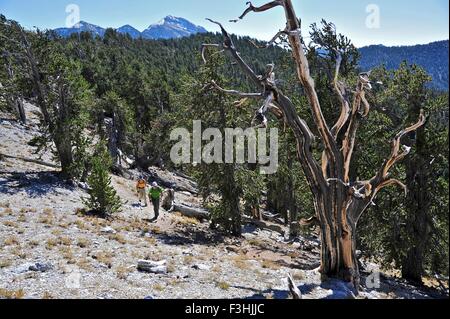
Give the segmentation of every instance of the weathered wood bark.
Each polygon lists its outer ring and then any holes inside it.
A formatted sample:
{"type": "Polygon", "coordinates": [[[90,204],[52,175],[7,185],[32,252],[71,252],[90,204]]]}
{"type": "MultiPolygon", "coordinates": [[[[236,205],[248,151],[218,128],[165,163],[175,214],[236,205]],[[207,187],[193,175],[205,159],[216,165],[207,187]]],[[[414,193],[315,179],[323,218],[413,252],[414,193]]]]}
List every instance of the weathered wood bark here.
{"type": "Polygon", "coordinates": [[[60,82],[61,83],[57,83],[58,103],[53,103],[53,113],[57,116],[56,120],[50,119],[52,129],[50,132],[57,151],[59,160],[61,164],[62,174],[64,178],[69,179],[73,178],[71,170],[74,161],[73,152],[73,148],[71,136],[71,133],[66,125],[68,123],[70,116],[70,107],[66,99],[68,95],[67,86],[60,82]]]}
{"type": "Polygon", "coordinates": [[[210,217],[210,213],[206,210],[201,208],[197,208],[184,205],[185,204],[174,203],[172,211],[181,213],[181,214],[185,216],[190,217],[201,219],[209,219],[210,217]]]}
{"type": "Polygon", "coordinates": [[[175,203],[175,192],[173,189],[169,189],[165,191],[162,197],[161,203],[161,207],[167,211],[172,211],[175,203]]]}
{"type": "Polygon", "coordinates": [[[369,181],[350,181],[350,169],[360,120],[369,114],[370,106],[365,97],[366,91],[371,88],[370,73],[363,73],[359,77],[352,103],[349,98],[353,93],[339,81],[341,59],[339,54],[336,63],[335,92],[341,103],[341,114],[335,125],[330,129],[323,116],[319,99],[315,89],[314,80],[311,76],[303,44],[299,22],[291,0],[278,0],[256,8],[251,4],[239,19],[243,19],[249,12],[261,12],[277,7],[282,7],[285,13],[287,25],[286,29],[278,34],[287,35],[295,65],[298,79],[309,102],[312,115],[324,149],[324,153],[321,166],[315,159],[313,153],[314,135],[306,122],[300,118],[292,101],[276,86],[274,65],[269,65],[266,74],[259,77],[241,57],[230,36],[220,23],[210,20],[221,28],[224,40],[222,44],[214,45],[205,45],[202,50],[202,56],[206,61],[206,49],[214,47],[229,53],[236,63],[255,85],[260,93],[244,93],[223,89],[216,83],[211,83],[211,88],[246,98],[258,98],[264,101],[263,106],[257,111],[257,116],[265,118],[267,113],[271,112],[278,118],[282,117],[284,123],[291,128],[297,141],[298,157],[313,195],[316,216],[321,232],[321,273],[329,277],[337,277],[353,283],[355,288],[359,289],[359,272],[356,254],[356,228],[359,219],[382,188],[393,185],[399,185],[406,188],[402,183],[389,177],[389,170],[409,153],[409,149],[405,148],[401,152],[401,141],[404,136],[422,126],[425,121],[425,115],[421,115],[418,123],[399,133],[393,140],[391,156],[383,165],[379,172],[369,181]],[[338,139],[339,134],[345,129],[344,138],[338,139]]]}
{"type": "Polygon", "coordinates": [[[152,170],[150,170],[149,175],[149,179],[153,181],[156,181],[159,185],[169,189],[172,189],[178,191],[184,191],[196,195],[198,194],[197,184],[194,182],[190,180],[180,181],[178,181],[174,178],[166,178],[162,176],[156,172],[152,170]]]}
{"type": "Polygon", "coordinates": [[[161,274],[167,273],[167,262],[164,260],[159,262],[155,262],[146,260],[139,260],[138,262],[137,269],[140,271],[152,273],[161,274]]]}
{"type": "Polygon", "coordinates": [[[120,166],[119,148],[118,143],[118,131],[116,127],[116,122],[114,118],[105,118],[104,122],[106,129],[107,138],[108,144],[108,149],[112,159],[114,165],[120,166]]]}
{"type": "Polygon", "coordinates": [[[27,118],[24,106],[24,103],[22,99],[21,98],[17,98],[16,101],[16,112],[18,113],[20,121],[24,124],[27,124],[27,118]]]}
{"type": "Polygon", "coordinates": [[[289,273],[288,278],[288,286],[291,294],[294,300],[297,300],[302,299],[302,294],[301,292],[296,285],[291,275],[289,273]]]}
{"type": "MultiPolygon", "coordinates": [[[[27,124],[27,119],[25,111],[24,106],[23,100],[18,96],[16,94],[12,94],[12,96],[10,96],[10,99],[11,109],[15,110],[18,116],[20,121],[24,124],[27,124]]],[[[12,81],[14,80],[14,71],[10,61],[8,58],[8,63],[6,67],[9,79],[12,81]]]]}
{"type": "Polygon", "coordinates": [[[406,169],[406,179],[409,186],[408,199],[406,206],[410,217],[407,226],[407,233],[409,238],[411,238],[411,244],[402,263],[402,277],[406,279],[414,281],[418,283],[422,283],[422,278],[425,273],[424,269],[426,250],[432,231],[431,227],[432,223],[430,214],[431,200],[429,193],[425,190],[429,189],[429,168],[431,159],[427,157],[425,127],[418,129],[416,136],[416,152],[413,157],[409,158],[405,163],[406,169]]]}

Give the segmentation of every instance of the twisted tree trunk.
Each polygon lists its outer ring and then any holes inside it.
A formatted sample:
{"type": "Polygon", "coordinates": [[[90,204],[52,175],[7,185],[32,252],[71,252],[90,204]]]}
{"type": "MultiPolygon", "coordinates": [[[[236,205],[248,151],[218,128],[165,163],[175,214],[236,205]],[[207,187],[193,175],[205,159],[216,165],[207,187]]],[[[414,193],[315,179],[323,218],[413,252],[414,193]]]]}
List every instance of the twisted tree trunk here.
{"type": "Polygon", "coordinates": [[[291,0],[276,0],[257,8],[248,2],[249,6],[236,22],[252,12],[262,12],[277,7],[283,7],[286,17],[286,29],[277,33],[269,45],[282,35],[286,37],[289,43],[296,68],[298,80],[302,87],[309,102],[312,116],[324,148],[321,165],[316,160],[313,153],[315,137],[305,120],[300,118],[292,101],[278,88],[275,80],[274,65],[269,65],[265,75],[257,75],[247,63],[243,60],[233,42],[232,38],[220,23],[207,19],[220,27],[224,40],[222,44],[205,44],[202,48],[202,58],[207,63],[206,54],[208,48],[216,48],[229,53],[236,63],[255,85],[258,89],[259,93],[247,93],[224,89],[214,82],[209,83],[210,88],[243,98],[256,98],[264,101],[255,118],[262,119],[263,126],[267,124],[266,114],[271,112],[291,128],[297,141],[297,157],[302,167],[314,198],[315,216],[302,224],[315,222],[320,225],[321,235],[321,273],[327,276],[340,278],[353,283],[355,288],[359,289],[359,272],[356,254],[356,229],[359,218],[373,201],[380,190],[387,186],[398,185],[406,190],[406,186],[396,179],[389,178],[389,170],[409,153],[410,148],[402,146],[401,141],[404,136],[425,124],[425,117],[422,112],[418,123],[402,131],[393,138],[391,156],[385,162],[377,174],[369,181],[352,181],[350,175],[352,158],[360,121],[369,114],[370,106],[365,97],[366,91],[371,88],[370,73],[360,73],[354,94],[338,79],[342,60],[340,52],[335,48],[337,55],[334,83],[335,93],[341,103],[341,114],[332,129],[328,126],[322,113],[321,107],[304,49],[299,20],[296,15],[291,0]],[[353,102],[349,100],[353,94],[353,102]]]}

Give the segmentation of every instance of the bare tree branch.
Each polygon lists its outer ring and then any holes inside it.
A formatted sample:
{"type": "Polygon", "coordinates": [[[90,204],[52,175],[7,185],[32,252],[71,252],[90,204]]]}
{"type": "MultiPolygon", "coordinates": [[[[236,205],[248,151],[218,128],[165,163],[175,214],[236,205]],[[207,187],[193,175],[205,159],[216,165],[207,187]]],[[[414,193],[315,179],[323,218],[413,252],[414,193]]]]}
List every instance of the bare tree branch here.
{"type": "Polygon", "coordinates": [[[283,6],[283,1],[277,0],[279,1],[273,1],[259,7],[256,7],[250,2],[245,3],[249,6],[239,18],[234,20],[230,20],[230,22],[238,22],[238,21],[243,19],[246,15],[252,12],[263,12],[271,9],[278,6],[283,6]]]}
{"type": "Polygon", "coordinates": [[[230,90],[224,89],[218,85],[215,81],[211,81],[211,85],[216,89],[226,94],[234,95],[245,98],[260,98],[264,95],[261,93],[246,93],[235,90],[230,90]]]}
{"type": "Polygon", "coordinates": [[[274,65],[268,65],[268,69],[265,76],[256,75],[249,65],[244,61],[237,51],[230,35],[219,22],[208,19],[206,19],[220,27],[224,38],[223,47],[233,58],[247,76],[260,88],[263,93],[263,97],[267,97],[273,94],[274,98],[272,102],[266,105],[263,110],[269,110],[279,118],[283,116],[285,121],[292,128],[297,141],[298,155],[306,176],[313,191],[318,191],[319,188],[325,189],[327,184],[320,169],[320,166],[314,157],[312,151],[315,137],[305,121],[298,116],[295,106],[290,99],[283,94],[276,86],[274,70],[274,65]]]}
{"type": "Polygon", "coordinates": [[[316,124],[324,145],[327,157],[328,157],[330,169],[333,177],[342,178],[342,172],[336,168],[340,166],[341,158],[341,154],[339,149],[329,127],[326,122],[323,114],[317,93],[315,89],[315,82],[311,75],[309,65],[303,46],[303,41],[300,30],[300,23],[295,13],[291,0],[283,0],[287,23],[287,29],[289,33],[289,40],[296,66],[298,78],[305,90],[312,112],[314,121],[316,124]]]}
{"type": "MultiPolygon", "coordinates": [[[[394,185],[397,185],[404,189],[407,194],[407,186],[398,180],[389,178],[389,172],[392,167],[407,156],[410,152],[411,148],[409,147],[403,146],[403,151],[401,151],[401,140],[404,136],[421,128],[426,122],[426,117],[422,109],[417,123],[403,130],[397,134],[392,142],[392,149],[390,157],[385,162],[379,171],[378,174],[369,181],[363,182],[359,182],[365,185],[365,193],[362,197],[366,206],[370,205],[381,190],[386,187],[394,185]]],[[[354,212],[357,214],[354,217],[357,222],[366,209],[361,209],[354,212]]],[[[361,190],[357,191],[361,194],[361,190]]]]}
{"type": "Polygon", "coordinates": [[[382,183],[376,188],[375,193],[377,193],[384,188],[391,186],[396,185],[400,187],[404,190],[405,194],[405,196],[407,196],[408,190],[407,186],[405,184],[400,181],[396,179],[390,179],[382,183]]]}
{"type": "Polygon", "coordinates": [[[351,111],[350,104],[346,95],[345,88],[343,84],[339,82],[339,77],[340,69],[342,62],[342,56],[338,51],[337,53],[338,55],[336,63],[336,67],[334,79],[334,89],[341,103],[341,113],[337,122],[332,129],[332,133],[336,139],[337,138],[341,130],[345,125],[350,117],[351,111]]]}
{"type": "Polygon", "coordinates": [[[392,143],[392,150],[390,158],[386,162],[383,166],[381,173],[381,177],[386,178],[390,169],[398,162],[405,158],[410,152],[410,147],[403,146],[403,152],[400,153],[401,143],[401,139],[406,135],[418,129],[423,126],[426,122],[426,117],[422,109],[420,114],[419,121],[415,124],[403,130],[397,134],[392,143]]]}
{"type": "Polygon", "coordinates": [[[216,48],[220,48],[220,45],[218,44],[202,44],[201,50],[201,54],[203,62],[206,64],[207,62],[205,55],[206,48],[212,47],[216,48]]]}
{"type": "Polygon", "coordinates": [[[344,159],[344,181],[349,183],[350,177],[350,166],[352,158],[356,140],[356,134],[359,127],[359,118],[361,114],[360,110],[363,99],[365,99],[364,94],[365,86],[363,82],[359,79],[357,86],[352,108],[352,112],[350,118],[350,122],[342,144],[342,152],[344,159]]]}
{"type": "Polygon", "coordinates": [[[252,81],[262,89],[263,87],[258,77],[248,64],[245,62],[237,51],[233,41],[229,33],[225,29],[222,24],[211,19],[207,18],[207,20],[219,26],[224,37],[223,48],[229,52],[233,56],[237,63],[243,70],[246,75],[249,76],[252,81]]]}

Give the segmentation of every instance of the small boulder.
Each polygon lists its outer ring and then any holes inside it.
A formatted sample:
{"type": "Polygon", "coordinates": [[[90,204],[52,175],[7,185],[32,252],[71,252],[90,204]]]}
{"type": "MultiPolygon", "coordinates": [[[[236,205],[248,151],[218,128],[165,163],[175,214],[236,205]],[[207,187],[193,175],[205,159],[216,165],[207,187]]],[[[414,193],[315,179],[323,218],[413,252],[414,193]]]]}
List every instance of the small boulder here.
{"type": "Polygon", "coordinates": [[[208,271],[212,268],[210,266],[202,264],[197,264],[191,267],[193,268],[193,269],[205,271],[208,271]]]}
{"type": "Polygon", "coordinates": [[[39,263],[39,262],[32,265],[29,268],[30,271],[39,272],[47,272],[53,269],[53,265],[49,263],[39,263]]]}
{"type": "Polygon", "coordinates": [[[109,227],[103,227],[105,228],[101,229],[101,232],[107,234],[115,234],[117,233],[113,228],[108,226],[109,227]]]}

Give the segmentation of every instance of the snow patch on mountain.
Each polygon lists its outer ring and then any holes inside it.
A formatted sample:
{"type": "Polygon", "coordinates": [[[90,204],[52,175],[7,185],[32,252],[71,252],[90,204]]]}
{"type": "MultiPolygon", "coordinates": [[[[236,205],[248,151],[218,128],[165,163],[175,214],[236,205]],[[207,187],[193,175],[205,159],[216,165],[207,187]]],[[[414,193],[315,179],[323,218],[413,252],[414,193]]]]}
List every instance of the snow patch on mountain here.
{"type": "MultiPolygon", "coordinates": [[[[166,39],[186,37],[199,33],[205,33],[208,31],[201,26],[196,25],[186,19],[169,15],[160,21],[154,24],[152,24],[145,30],[141,32],[132,26],[127,24],[115,30],[122,34],[128,34],[135,39],[141,37],[148,39],[166,39]]],[[[82,21],[71,28],[61,28],[53,30],[60,36],[66,37],[83,32],[89,32],[96,36],[104,37],[106,30],[107,29],[82,21]]]]}

